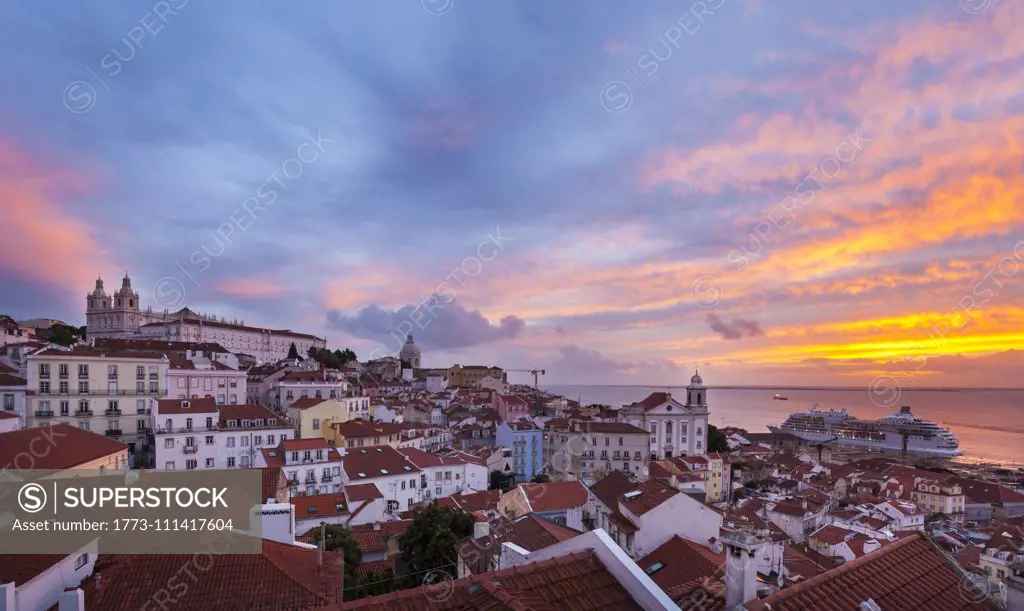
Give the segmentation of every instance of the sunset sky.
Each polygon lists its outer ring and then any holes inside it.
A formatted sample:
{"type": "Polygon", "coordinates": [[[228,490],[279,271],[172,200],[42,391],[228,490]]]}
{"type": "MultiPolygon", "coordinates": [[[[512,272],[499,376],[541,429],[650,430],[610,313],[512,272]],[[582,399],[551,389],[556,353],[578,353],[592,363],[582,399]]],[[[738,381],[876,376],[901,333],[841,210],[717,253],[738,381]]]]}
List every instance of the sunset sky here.
{"type": "Polygon", "coordinates": [[[702,2],[481,2],[434,0],[373,3],[131,2],[110,3],[12,3],[0,25],[0,201],[4,255],[0,261],[0,313],[84,323],[85,296],[101,272],[109,291],[128,269],[145,305],[196,310],[326,336],[331,348],[353,348],[362,359],[397,350],[395,337],[410,327],[429,367],[455,363],[548,368],[547,383],[684,384],[698,365],[708,385],[869,385],[890,374],[910,386],[1021,386],[1024,330],[1024,3],[1013,0],[822,1],[706,0],[702,2]]]}

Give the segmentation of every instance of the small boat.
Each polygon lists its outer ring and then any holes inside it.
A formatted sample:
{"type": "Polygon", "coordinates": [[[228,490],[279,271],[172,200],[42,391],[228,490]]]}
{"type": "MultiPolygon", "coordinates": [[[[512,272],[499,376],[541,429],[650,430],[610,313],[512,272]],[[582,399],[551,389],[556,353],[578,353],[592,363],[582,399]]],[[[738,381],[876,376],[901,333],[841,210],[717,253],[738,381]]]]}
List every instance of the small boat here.
{"type": "Polygon", "coordinates": [[[775,393],[773,399],[776,400],[788,400],[788,397],[786,397],[779,393],[775,393]]]}

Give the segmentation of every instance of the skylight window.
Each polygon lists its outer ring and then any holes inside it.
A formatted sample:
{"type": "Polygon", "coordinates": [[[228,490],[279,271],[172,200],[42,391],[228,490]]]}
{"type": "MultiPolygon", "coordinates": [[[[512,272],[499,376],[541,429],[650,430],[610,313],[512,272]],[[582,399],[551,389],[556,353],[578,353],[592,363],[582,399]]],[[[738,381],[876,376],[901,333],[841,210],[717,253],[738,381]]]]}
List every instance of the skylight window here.
{"type": "Polygon", "coordinates": [[[366,474],[362,472],[357,473],[358,477],[366,477],[366,474]]]}
{"type": "Polygon", "coordinates": [[[664,568],[664,563],[657,561],[645,570],[646,575],[651,575],[664,568]]]}
{"type": "Polygon", "coordinates": [[[638,490],[634,491],[632,491],[624,494],[624,498],[628,501],[632,500],[636,498],[642,494],[642,491],[638,490]]]}
{"type": "Polygon", "coordinates": [[[380,469],[380,472],[383,474],[388,474],[388,471],[385,469],[380,469]]]}
{"type": "Polygon", "coordinates": [[[317,507],[315,506],[308,506],[307,509],[308,513],[313,514],[317,512],[317,507]]]}

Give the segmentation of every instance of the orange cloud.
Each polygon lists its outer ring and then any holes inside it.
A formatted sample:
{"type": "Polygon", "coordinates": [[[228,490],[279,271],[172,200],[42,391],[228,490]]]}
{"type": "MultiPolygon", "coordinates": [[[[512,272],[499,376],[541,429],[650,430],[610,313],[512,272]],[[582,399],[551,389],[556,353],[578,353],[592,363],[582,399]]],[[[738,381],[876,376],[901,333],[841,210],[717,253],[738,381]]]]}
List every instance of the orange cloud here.
{"type": "Polygon", "coordinates": [[[4,215],[4,250],[9,254],[0,261],[0,266],[28,280],[76,292],[82,290],[83,280],[95,277],[100,270],[116,267],[108,259],[106,250],[92,225],[69,214],[64,204],[65,200],[93,194],[94,186],[88,178],[68,168],[54,167],[19,150],[13,143],[0,139],[0,194],[4,215]]]}
{"type": "Polygon", "coordinates": [[[271,299],[280,297],[286,293],[285,288],[271,281],[263,279],[235,278],[217,284],[214,288],[217,292],[227,295],[247,299],[271,299]]]}

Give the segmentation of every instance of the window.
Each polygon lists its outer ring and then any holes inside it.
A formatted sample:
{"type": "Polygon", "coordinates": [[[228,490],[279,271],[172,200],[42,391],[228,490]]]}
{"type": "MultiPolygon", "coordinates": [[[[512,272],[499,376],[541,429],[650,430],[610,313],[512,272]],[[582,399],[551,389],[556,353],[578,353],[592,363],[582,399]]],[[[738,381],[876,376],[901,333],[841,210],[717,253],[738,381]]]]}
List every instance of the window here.
{"type": "Polygon", "coordinates": [[[226,438],[226,447],[231,448],[235,447],[235,438],[232,436],[226,438]]]}
{"type": "Polygon", "coordinates": [[[40,394],[50,394],[50,385],[49,381],[40,381],[40,394]]]}
{"type": "Polygon", "coordinates": [[[164,440],[164,445],[165,449],[173,449],[174,445],[174,439],[170,438],[168,438],[164,440]]]}
{"type": "Polygon", "coordinates": [[[68,364],[58,364],[59,372],[59,378],[67,378],[69,374],[69,368],[68,364]]]}
{"type": "Polygon", "coordinates": [[[79,421],[79,428],[86,431],[90,430],[89,422],[87,421],[79,421]]]}
{"type": "Polygon", "coordinates": [[[272,446],[275,445],[275,435],[270,434],[272,435],[268,435],[267,440],[268,440],[268,444],[272,446]]]}
{"type": "Polygon", "coordinates": [[[403,480],[401,483],[401,490],[405,490],[406,488],[406,482],[403,480]]]}
{"type": "Polygon", "coordinates": [[[240,439],[240,445],[243,447],[248,447],[249,445],[249,438],[243,435],[240,439]]]}
{"type": "Polygon", "coordinates": [[[60,416],[69,416],[69,401],[64,401],[60,401],[60,416]]]}
{"type": "Polygon", "coordinates": [[[312,422],[312,426],[313,430],[320,430],[320,420],[314,418],[312,422]]]}
{"type": "Polygon", "coordinates": [[[227,467],[231,468],[235,467],[235,458],[233,457],[228,457],[227,460],[227,467]]]}
{"type": "Polygon", "coordinates": [[[89,378],[89,366],[85,364],[79,364],[78,367],[78,378],[89,378]]]}
{"type": "Polygon", "coordinates": [[[241,468],[249,468],[250,466],[250,457],[248,456],[242,456],[241,459],[241,468]]]}
{"type": "Polygon", "coordinates": [[[189,470],[193,470],[197,468],[197,460],[193,459],[187,459],[186,462],[186,469],[189,470]]]}
{"type": "Polygon", "coordinates": [[[440,487],[436,487],[435,490],[436,495],[439,496],[442,494],[442,488],[440,487]]]}
{"type": "Polygon", "coordinates": [[[213,445],[214,443],[214,436],[213,436],[207,435],[209,436],[205,436],[205,441],[206,445],[213,445]]]}
{"type": "Polygon", "coordinates": [[[175,462],[173,461],[169,461],[165,463],[165,470],[174,470],[175,468],[175,462]]]}
{"type": "Polygon", "coordinates": [[[76,558],[75,565],[75,571],[85,566],[88,562],[88,554],[81,554],[76,558]]]}
{"type": "Polygon", "coordinates": [[[214,467],[214,459],[212,458],[206,458],[205,465],[208,469],[214,467]]]}
{"type": "Polygon", "coordinates": [[[9,411],[13,411],[14,407],[14,394],[5,394],[3,398],[3,404],[4,410],[9,411]]]}
{"type": "Polygon", "coordinates": [[[78,385],[78,390],[79,394],[89,394],[88,381],[80,381],[78,385]]]}
{"type": "Polygon", "coordinates": [[[39,363],[39,378],[49,378],[50,372],[50,365],[46,363],[39,363]]]}

